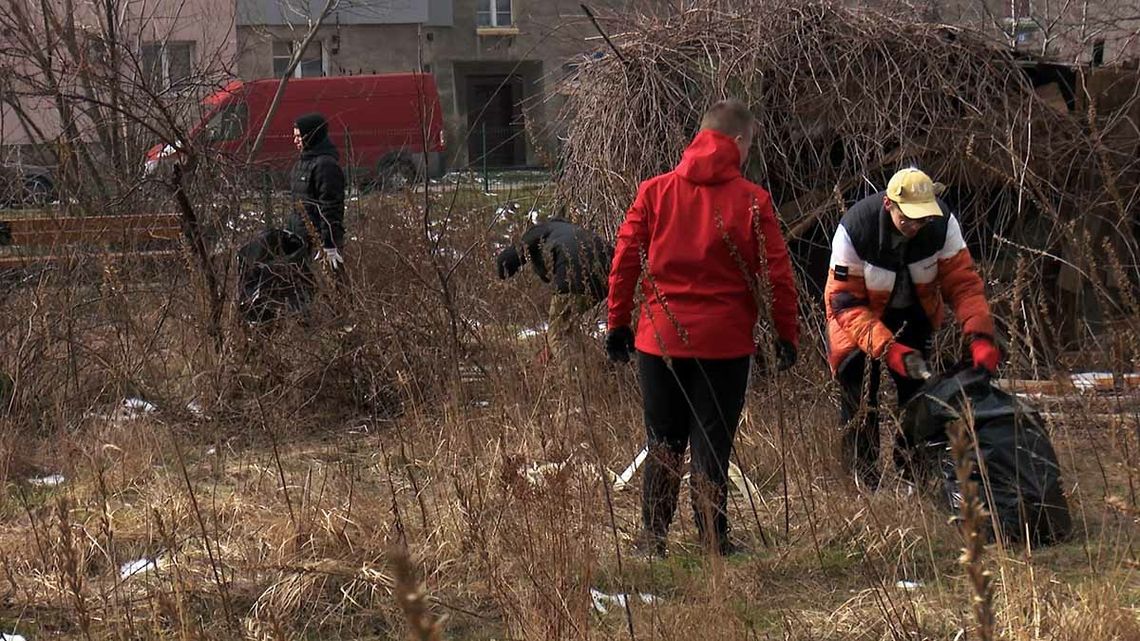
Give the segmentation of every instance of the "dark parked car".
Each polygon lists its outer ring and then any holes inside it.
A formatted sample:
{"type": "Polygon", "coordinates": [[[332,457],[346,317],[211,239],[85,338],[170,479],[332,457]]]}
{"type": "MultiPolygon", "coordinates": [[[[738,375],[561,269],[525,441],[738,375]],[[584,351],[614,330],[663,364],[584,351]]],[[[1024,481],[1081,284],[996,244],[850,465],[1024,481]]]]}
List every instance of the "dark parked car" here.
{"type": "Polygon", "coordinates": [[[44,206],[56,200],[55,185],[51,169],[43,166],[4,162],[0,164],[0,203],[4,206],[44,206]]]}

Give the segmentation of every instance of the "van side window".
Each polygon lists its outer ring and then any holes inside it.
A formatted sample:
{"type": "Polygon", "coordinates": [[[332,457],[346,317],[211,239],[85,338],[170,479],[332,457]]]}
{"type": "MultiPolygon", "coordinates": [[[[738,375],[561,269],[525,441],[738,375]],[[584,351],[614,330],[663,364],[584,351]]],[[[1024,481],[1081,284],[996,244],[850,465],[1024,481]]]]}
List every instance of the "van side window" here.
{"type": "Polygon", "coordinates": [[[206,126],[207,140],[211,142],[220,142],[236,140],[242,136],[245,130],[245,125],[248,115],[248,110],[244,102],[240,102],[225,106],[212,116],[206,126]]]}

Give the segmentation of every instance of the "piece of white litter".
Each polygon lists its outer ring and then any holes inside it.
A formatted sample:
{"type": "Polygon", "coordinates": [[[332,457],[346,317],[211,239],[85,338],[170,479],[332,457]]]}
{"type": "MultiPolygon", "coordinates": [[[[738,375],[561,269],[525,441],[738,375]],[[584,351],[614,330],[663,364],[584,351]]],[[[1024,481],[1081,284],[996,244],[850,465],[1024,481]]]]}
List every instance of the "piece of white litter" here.
{"type": "Polygon", "coordinates": [[[544,323],[535,328],[525,328],[519,331],[517,335],[518,339],[524,339],[537,337],[547,332],[548,325],[544,323]]]}
{"type": "MultiPolygon", "coordinates": [[[[622,608],[626,607],[627,602],[629,595],[624,593],[612,594],[607,594],[595,589],[591,588],[590,593],[594,610],[603,616],[609,612],[609,606],[612,605],[622,608]]],[[[661,600],[653,594],[639,593],[637,596],[641,603],[648,605],[659,603],[661,600]]]]}
{"type": "Polygon", "coordinates": [[[17,634],[0,633],[0,641],[26,641],[25,637],[17,634]]]}
{"type": "Polygon", "coordinates": [[[742,496],[748,497],[754,500],[761,495],[758,490],[751,481],[740,469],[735,463],[730,462],[728,472],[729,478],[742,496]]]}
{"type": "Polygon", "coordinates": [[[150,413],[155,411],[159,408],[153,404],[140,398],[128,398],[123,400],[123,408],[129,410],[146,413],[150,413]]]}
{"type": "Polygon", "coordinates": [[[66,481],[65,477],[59,474],[52,474],[44,477],[29,479],[28,483],[34,486],[49,487],[57,486],[66,481]]]}
{"type": "Polygon", "coordinates": [[[594,332],[592,332],[592,336],[599,337],[603,336],[607,333],[608,325],[606,321],[599,321],[594,332]]]}
{"type": "Polygon", "coordinates": [[[561,463],[536,463],[532,464],[525,470],[524,475],[529,484],[535,487],[543,487],[548,476],[552,476],[558,473],[564,468],[567,463],[563,462],[561,463]]]}
{"type": "Polygon", "coordinates": [[[626,469],[618,476],[613,485],[614,491],[620,491],[628,488],[630,482],[633,476],[644,461],[648,453],[648,446],[640,451],[626,469]]]}
{"type": "Polygon", "coordinates": [[[896,587],[901,589],[908,590],[915,590],[919,589],[923,587],[923,583],[916,581],[900,580],[896,583],[896,587]]]}
{"type": "Polygon", "coordinates": [[[486,400],[477,400],[472,402],[473,407],[486,408],[490,406],[490,401],[486,400]]]}
{"type": "Polygon", "coordinates": [[[123,564],[120,568],[120,576],[123,581],[137,574],[159,569],[159,560],[146,558],[144,557],[123,564]]]}
{"type": "MultiPolygon", "coordinates": [[[[754,500],[760,496],[759,490],[735,463],[729,462],[729,479],[740,494],[746,497],[750,497],[754,500]]],[[[630,482],[639,468],[644,462],[649,452],[647,446],[638,453],[634,459],[613,482],[613,490],[622,491],[630,487],[630,482]]],[[[690,475],[686,474],[683,480],[688,480],[690,475]]]]}
{"type": "Polygon", "coordinates": [[[206,455],[209,456],[215,455],[217,452],[217,448],[215,447],[210,447],[210,448],[206,450],[206,455]]]}
{"type": "Polygon", "coordinates": [[[193,401],[188,402],[186,406],[187,411],[197,416],[202,416],[205,412],[201,405],[197,401],[191,400],[193,401]]]}

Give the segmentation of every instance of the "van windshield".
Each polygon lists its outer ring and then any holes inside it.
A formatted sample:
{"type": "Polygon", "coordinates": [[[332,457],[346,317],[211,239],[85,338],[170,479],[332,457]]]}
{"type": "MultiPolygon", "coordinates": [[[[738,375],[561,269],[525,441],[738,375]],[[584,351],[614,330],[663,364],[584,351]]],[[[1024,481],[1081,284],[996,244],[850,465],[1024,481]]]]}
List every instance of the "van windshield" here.
{"type": "Polygon", "coordinates": [[[244,135],[248,112],[245,102],[235,102],[223,106],[211,116],[205,127],[205,137],[207,142],[222,142],[235,140],[244,135]]]}

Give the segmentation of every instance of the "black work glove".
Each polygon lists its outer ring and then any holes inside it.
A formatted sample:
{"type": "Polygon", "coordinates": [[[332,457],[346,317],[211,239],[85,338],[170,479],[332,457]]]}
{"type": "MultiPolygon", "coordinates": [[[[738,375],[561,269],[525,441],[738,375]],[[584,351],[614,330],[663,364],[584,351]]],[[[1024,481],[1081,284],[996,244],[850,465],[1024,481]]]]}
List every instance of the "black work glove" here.
{"type": "Polygon", "coordinates": [[[798,355],[796,346],[790,341],[783,339],[778,339],[775,346],[776,350],[777,370],[782,372],[787,370],[794,366],[797,361],[798,355]]]}
{"type": "Polygon", "coordinates": [[[628,363],[634,350],[634,334],[628,325],[608,330],[605,341],[605,347],[608,359],[612,362],[628,363]]]}

